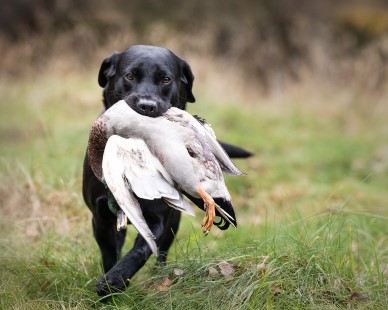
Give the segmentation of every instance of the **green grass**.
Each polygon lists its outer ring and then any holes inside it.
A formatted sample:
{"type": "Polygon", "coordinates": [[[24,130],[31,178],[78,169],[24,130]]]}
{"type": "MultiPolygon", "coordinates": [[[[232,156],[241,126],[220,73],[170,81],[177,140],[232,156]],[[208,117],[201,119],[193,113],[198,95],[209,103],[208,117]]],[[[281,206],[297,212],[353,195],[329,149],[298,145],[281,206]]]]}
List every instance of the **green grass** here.
{"type": "MultiPolygon", "coordinates": [[[[102,302],[94,291],[95,282],[102,274],[98,249],[92,236],[89,210],[84,205],[81,194],[81,175],[83,158],[90,126],[101,108],[100,92],[93,73],[59,79],[49,76],[17,82],[1,80],[0,87],[3,100],[0,104],[0,181],[0,309],[160,309],[250,309],[273,308],[278,309],[311,308],[321,309],[354,308],[385,309],[387,304],[387,236],[388,126],[386,122],[387,106],[371,106],[365,98],[348,102],[345,96],[332,95],[312,103],[309,96],[291,94],[287,99],[261,99],[251,103],[233,102],[208,95],[203,85],[197,95],[198,103],[189,107],[189,112],[208,118],[220,139],[246,147],[256,153],[252,159],[235,162],[248,176],[226,178],[236,206],[239,228],[221,232],[214,228],[207,238],[202,235],[200,225],[201,213],[195,218],[184,217],[166,266],[155,267],[153,257],[132,280],[131,285],[123,294],[113,295],[111,302],[102,302]],[[227,262],[234,271],[230,276],[221,275],[221,262],[227,262]],[[174,267],[184,271],[182,275],[175,275],[174,267]],[[215,268],[219,274],[209,275],[210,268],[215,268]],[[166,278],[172,282],[162,286],[166,278]]],[[[131,226],[125,250],[130,249],[135,232],[131,226]]]]}

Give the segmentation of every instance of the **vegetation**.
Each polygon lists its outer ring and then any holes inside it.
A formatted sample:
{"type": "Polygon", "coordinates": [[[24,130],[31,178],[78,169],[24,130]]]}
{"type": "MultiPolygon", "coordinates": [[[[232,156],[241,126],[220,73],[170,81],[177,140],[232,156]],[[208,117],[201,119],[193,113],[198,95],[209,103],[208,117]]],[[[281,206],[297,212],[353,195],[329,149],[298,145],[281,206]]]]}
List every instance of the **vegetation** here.
{"type": "MultiPolygon", "coordinates": [[[[387,187],[388,173],[387,71],[388,63],[388,8],[385,0],[355,1],[339,1],[247,0],[243,3],[232,1],[157,1],[33,1],[15,0],[0,11],[0,43],[2,47],[0,87],[0,309],[308,309],[387,309],[388,229],[387,187]],[[97,76],[102,59],[115,50],[121,50],[133,44],[149,44],[167,47],[189,62],[195,75],[194,93],[198,103],[188,105],[189,112],[200,115],[209,121],[220,139],[245,147],[255,153],[252,158],[235,162],[247,175],[243,177],[226,177],[236,208],[238,228],[221,231],[214,228],[206,238],[201,233],[200,221],[203,215],[199,209],[196,218],[184,217],[165,266],[156,266],[153,257],[132,280],[130,287],[124,292],[103,300],[95,294],[95,283],[102,274],[99,251],[92,235],[91,216],[82,199],[81,190],[82,165],[90,127],[102,108],[97,76]]],[[[130,226],[124,250],[130,250],[136,231],[130,226]]]]}
{"type": "MultiPolygon", "coordinates": [[[[237,208],[239,227],[223,232],[213,229],[207,238],[201,234],[199,209],[196,218],[184,217],[166,266],[155,266],[153,257],[132,280],[131,285],[124,293],[112,295],[110,301],[103,301],[95,294],[94,285],[102,273],[98,248],[92,236],[89,210],[84,205],[80,192],[82,164],[89,128],[102,106],[94,73],[78,73],[62,77],[54,71],[31,79],[20,79],[18,83],[3,79],[0,85],[3,98],[0,108],[1,149],[0,230],[0,309],[149,309],[184,309],[341,308],[384,309],[387,304],[387,224],[388,134],[386,119],[387,105],[378,98],[353,97],[351,90],[331,91],[305,86],[280,94],[253,100],[244,97],[232,102],[227,93],[217,93],[217,87],[210,89],[199,79],[196,91],[197,103],[189,106],[189,111],[207,118],[221,139],[247,147],[256,154],[248,161],[238,161],[237,165],[248,174],[244,177],[228,177],[227,181],[237,208]]],[[[126,248],[130,249],[135,232],[130,226],[126,248]]]]}

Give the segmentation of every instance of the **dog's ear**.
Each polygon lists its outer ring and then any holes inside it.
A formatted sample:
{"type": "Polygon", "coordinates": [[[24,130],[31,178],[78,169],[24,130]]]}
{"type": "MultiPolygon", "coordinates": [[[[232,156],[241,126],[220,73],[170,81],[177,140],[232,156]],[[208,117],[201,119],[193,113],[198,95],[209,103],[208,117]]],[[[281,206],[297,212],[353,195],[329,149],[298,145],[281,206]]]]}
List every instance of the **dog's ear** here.
{"type": "Polygon", "coordinates": [[[193,95],[192,90],[194,78],[194,76],[188,63],[183,60],[182,59],[180,64],[181,68],[181,81],[184,85],[185,86],[186,100],[189,102],[193,103],[195,102],[195,98],[193,95]]]}
{"type": "Polygon", "coordinates": [[[101,87],[104,88],[108,82],[109,78],[113,77],[114,76],[116,72],[116,68],[118,61],[120,53],[118,52],[114,52],[102,62],[98,76],[98,82],[101,87]]]}

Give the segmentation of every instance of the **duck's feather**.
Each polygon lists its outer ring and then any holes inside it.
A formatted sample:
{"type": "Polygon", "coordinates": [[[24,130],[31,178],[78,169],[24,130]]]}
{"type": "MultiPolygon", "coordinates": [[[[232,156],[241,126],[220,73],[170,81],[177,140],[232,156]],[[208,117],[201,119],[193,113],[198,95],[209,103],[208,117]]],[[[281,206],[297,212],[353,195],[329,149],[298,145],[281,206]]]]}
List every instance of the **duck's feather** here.
{"type": "Polygon", "coordinates": [[[246,175],[242,172],[234,165],[225,151],[221,146],[216,139],[216,135],[210,125],[205,120],[198,117],[194,117],[188,113],[180,110],[178,108],[172,107],[164,114],[169,114],[169,116],[177,116],[179,117],[174,119],[178,120],[178,122],[182,123],[181,119],[183,118],[187,120],[185,121],[192,126],[194,130],[205,138],[212,152],[218,161],[223,172],[234,175],[246,175]]]}
{"type": "Polygon", "coordinates": [[[245,173],[241,171],[234,165],[225,151],[218,142],[208,130],[205,130],[205,135],[206,139],[209,144],[210,148],[220,165],[221,170],[225,173],[233,175],[245,175],[245,173]]]}
{"type": "Polygon", "coordinates": [[[108,147],[109,139],[104,152],[104,156],[102,164],[104,181],[105,181],[118,204],[127,216],[130,221],[147,242],[155,256],[157,256],[157,246],[155,241],[155,237],[149,228],[144,218],[139,204],[137,200],[134,196],[131,190],[128,190],[126,180],[123,176],[124,166],[123,162],[117,159],[117,152],[114,144],[111,143],[108,147]]]}
{"type": "MultiPolygon", "coordinates": [[[[127,139],[114,135],[109,138],[105,148],[103,160],[103,167],[104,177],[110,189],[112,186],[108,182],[107,178],[111,179],[113,187],[118,187],[114,182],[115,178],[124,178],[127,191],[132,191],[140,198],[151,200],[163,198],[170,206],[182,212],[195,216],[194,211],[188,202],[183,199],[183,195],[173,186],[173,182],[170,176],[156,157],[152,155],[144,141],[140,139],[127,139]],[[114,170],[117,170],[116,177],[113,176],[114,170]]],[[[122,208],[122,204],[119,204],[122,208]]]]}
{"type": "Polygon", "coordinates": [[[131,190],[140,198],[151,200],[163,198],[170,206],[175,208],[180,211],[193,216],[195,215],[194,211],[188,202],[184,200],[182,195],[174,186],[173,180],[157,158],[150,152],[145,142],[140,139],[127,139],[114,135],[109,139],[105,149],[106,156],[104,152],[104,158],[108,157],[108,151],[113,153],[110,157],[115,158],[124,166],[123,173],[128,183],[128,190],[131,190]]]}
{"type": "MultiPolygon", "coordinates": [[[[215,221],[214,223],[219,229],[223,230],[228,229],[229,225],[231,225],[236,228],[237,228],[237,223],[235,214],[231,202],[222,198],[214,198],[216,211],[216,216],[220,216],[223,220],[217,223],[215,221]]],[[[188,198],[196,205],[201,209],[205,211],[205,206],[202,199],[201,198],[197,198],[192,196],[186,192],[183,192],[186,197],[188,198]]]]}

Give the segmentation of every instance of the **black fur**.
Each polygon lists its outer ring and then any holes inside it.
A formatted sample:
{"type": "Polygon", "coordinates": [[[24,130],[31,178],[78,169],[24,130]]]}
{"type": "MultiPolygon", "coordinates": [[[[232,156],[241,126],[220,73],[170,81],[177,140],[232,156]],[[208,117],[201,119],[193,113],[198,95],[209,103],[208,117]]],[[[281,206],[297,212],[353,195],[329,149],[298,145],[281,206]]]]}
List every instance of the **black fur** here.
{"type": "MultiPolygon", "coordinates": [[[[133,46],[120,53],[116,51],[102,62],[98,77],[98,83],[103,89],[103,101],[105,110],[123,98],[139,113],[154,117],[159,116],[172,105],[185,110],[187,102],[195,102],[192,90],[194,77],[188,64],[170,51],[164,48],[149,46],[133,46]]],[[[97,294],[106,295],[112,291],[122,291],[128,284],[129,280],[146,262],[151,254],[151,250],[141,235],[137,235],[132,249],[120,259],[121,250],[125,240],[125,231],[117,232],[116,227],[116,218],[108,207],[107,191],[104,186],[94,175],[85,156],[83,174],[83,197],[93,216],[92,220],[94,236],[100,248],[105,275],[97,283],[97,294]]],[[[148,200],[138,199],[144,216],[151,230],[155,236],[159,251],[158,262],[164,263],[169,249],[177,232],[181,216],[180,212],[170,207],[162,200],[148,200]]],[[[248,157],[250,153],[237,147],[221,143],[230,157],[248,157]]]]}

